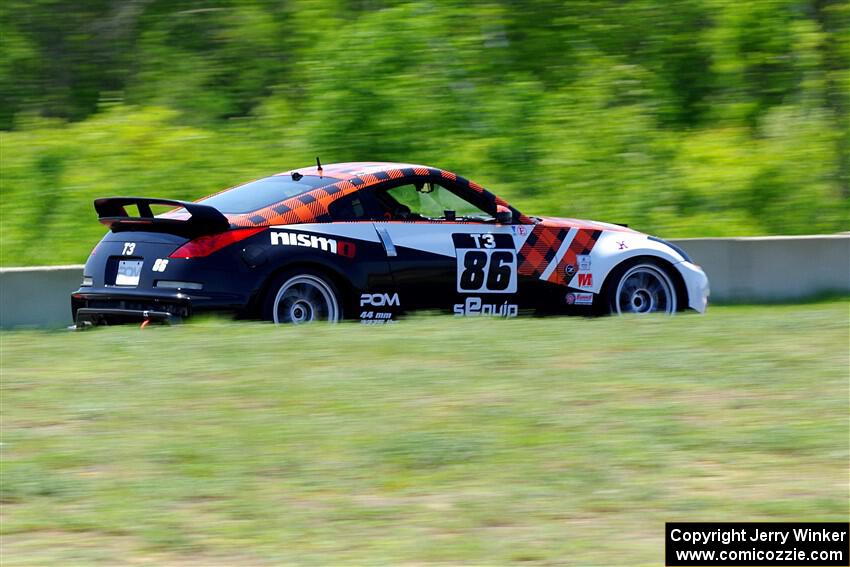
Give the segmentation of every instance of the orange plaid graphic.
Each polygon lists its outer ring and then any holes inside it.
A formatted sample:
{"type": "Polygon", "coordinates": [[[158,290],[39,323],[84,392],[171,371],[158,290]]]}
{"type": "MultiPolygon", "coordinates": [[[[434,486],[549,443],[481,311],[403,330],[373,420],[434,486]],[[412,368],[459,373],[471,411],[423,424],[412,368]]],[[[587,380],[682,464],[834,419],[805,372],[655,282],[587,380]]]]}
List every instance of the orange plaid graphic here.
{"type": "Polygon", "coordinates": [[[567,228],[559,227],[553,227],[537,224],[518,253],[518,271],[520,275],[535,277],[540,277],[554,257],[569,232],[567,228]]]}
{"type": "Polygon", "coordinates": [[[594,230],[580,229],[576,234],[567,251],[556,268],[546,281],[563,285],[567,283],[565,272],[566,267],[571,264],[577,267],[577,255],[583,255],[590,254],[602,232],[601,230],[594,230]]]}
{"type": "MultiPolygon", "coordinates": [[[[495,205],[510,206],[507,202],[487,191],[479,185],[449,172],[440,169],[421,166],[402,166],[402,164],[386,164],[386,169],[366,174],[346,176],[346,171],[356,171],[366,166],[374,167],[377,163],[367,162],[348,164],[328,164],[324,170],[324,176],[340,180],[326,186],[310,190],[300,195],[284,200],[250,213],[226,215],[232,227],[249,227],[329,221],[328,207],[333,202],[354,192],[388,180],[408,177],[412,179],[449,179],[456,183],[460,189],[469,189],[483,195],[489,201],[495,205]]],[[[316,168],[305,168],[298,171],[305,175],[318,175],[316,168]]],[[[530,219],[520,214],[518,220],[523,223],[531,223],[530,219]]]]}

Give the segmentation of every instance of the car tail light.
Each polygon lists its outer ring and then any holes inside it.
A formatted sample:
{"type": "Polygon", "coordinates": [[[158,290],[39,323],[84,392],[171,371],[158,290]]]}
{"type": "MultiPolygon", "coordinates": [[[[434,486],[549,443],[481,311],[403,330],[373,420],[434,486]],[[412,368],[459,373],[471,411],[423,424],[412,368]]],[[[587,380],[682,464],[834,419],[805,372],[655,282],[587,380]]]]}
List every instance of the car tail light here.
{"type": "Polygon", "coordinates": [[[170,254],[168,258],[194,258],[207,256],[231,244],[241,241],[262,231],[265,227],[260,228],[240,229],[234,230],[212,235],[203,236],[192,240],[183,245],[170,254]]]}

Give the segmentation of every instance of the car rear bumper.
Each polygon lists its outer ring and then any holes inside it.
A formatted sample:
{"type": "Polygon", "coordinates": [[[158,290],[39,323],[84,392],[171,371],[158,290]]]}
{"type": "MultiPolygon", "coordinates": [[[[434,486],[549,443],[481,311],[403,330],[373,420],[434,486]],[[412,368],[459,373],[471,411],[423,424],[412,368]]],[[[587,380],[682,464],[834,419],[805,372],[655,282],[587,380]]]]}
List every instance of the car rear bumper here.
{"type": "Polygon", "coordinates": [[[91,308],[80,308],[76,311],[74,328],[78,329],[105,324],[136,323],[145,321],[172,324],[180,322],[183,318],[164,311],[137,310],[131,309],[91,308]]]}
{"type": "Polygon", "coordinates": [[[240,297],[229,294],[189,294],[182,291],[163,291],[111,288],[82,288],[71,294],[72,316],[77,328],[107,324],[137,323],[146,321],[172,323],[177,323],[201,311],[239,311],[244,305],[244,300],[240,297]]]}

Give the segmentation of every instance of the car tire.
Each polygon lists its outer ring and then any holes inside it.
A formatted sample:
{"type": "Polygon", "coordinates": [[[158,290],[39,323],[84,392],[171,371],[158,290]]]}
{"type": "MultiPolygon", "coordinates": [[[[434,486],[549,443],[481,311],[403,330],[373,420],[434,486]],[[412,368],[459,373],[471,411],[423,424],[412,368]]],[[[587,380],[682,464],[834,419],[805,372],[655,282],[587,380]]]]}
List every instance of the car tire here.
{"type": "Polygon", "coordinates": [[[264,319],[279,324],[301,324],[319,321],[335,323],[343,319],[342,305],[337,287],[327,276],[317,271],[308,269],[288,270],[276,276],[269,288],[264,301],[263,310],[264,319]]]}
{"type": "Polygon", "coordinates": [[[678,308],[678,298],[675,284],[667,266],[652,258],[644,257],[625,262],[614,269],[606,281],[604,293],[605,303],[609,313],[617,315],[658,313],[675,314],[678,308]]]}

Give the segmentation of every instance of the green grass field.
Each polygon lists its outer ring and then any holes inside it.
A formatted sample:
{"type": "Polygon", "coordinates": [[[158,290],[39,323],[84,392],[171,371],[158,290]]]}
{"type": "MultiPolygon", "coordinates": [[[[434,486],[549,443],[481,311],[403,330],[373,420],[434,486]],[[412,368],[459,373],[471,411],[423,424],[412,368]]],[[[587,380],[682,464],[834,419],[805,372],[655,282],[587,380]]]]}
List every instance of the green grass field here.
{"type": "Polygon", "coordinates": [[[662,565],[664,521],[848,520],[848,305],[845,300],[796,306],[712,308],[707,316],[633,319],[456,320],[449,317],[414,318],[384,328],[346,325],[285,328],[208,320],[173,328],[106,328],[83,333],[11,332],[2,335],[2,565],[168,564],[173,565],[424,565],[429,564],[662,565]]]}

